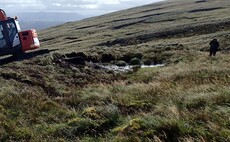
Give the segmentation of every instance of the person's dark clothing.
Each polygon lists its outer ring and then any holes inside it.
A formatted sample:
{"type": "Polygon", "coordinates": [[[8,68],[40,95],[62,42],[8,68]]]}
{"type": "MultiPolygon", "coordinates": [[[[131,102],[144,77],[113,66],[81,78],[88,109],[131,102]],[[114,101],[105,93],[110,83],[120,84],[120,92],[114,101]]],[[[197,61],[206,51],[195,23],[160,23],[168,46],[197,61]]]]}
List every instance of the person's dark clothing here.
{"type": "Polygon", "coordinates": [[[215,56],[217,51],[218,51],[219,45],[219,41],[218,43],[217,39],[214,39],[209,43],[210,47],[210,56],[213,56],[211,55],[215,56]]]}

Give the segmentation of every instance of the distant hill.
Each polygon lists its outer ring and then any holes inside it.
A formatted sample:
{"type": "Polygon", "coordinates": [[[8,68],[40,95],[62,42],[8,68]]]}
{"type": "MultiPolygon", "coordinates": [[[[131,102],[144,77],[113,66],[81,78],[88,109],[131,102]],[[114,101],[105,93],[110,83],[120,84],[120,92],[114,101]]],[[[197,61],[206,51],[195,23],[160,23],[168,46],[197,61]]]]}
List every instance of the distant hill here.
{"type": "Polygon", "coordinates": [[[20,21],[20,25],[22,30],[31,29],[41,30],[44,29],[58,25],[66,23],[63,21],[20,21]]]}
{"type": "Polygon", "coordinates": [[[38,30],[39,30],[54,26],[68,22],[73,21],[77,21],[87,17],[76,13],[72,13],[54,12],[23,12],[21,13],[10,13],[6,15],[9,15],[11,17],[17,16],[19,20],[22,29],[29,29],[34,28],[38,30]]]}

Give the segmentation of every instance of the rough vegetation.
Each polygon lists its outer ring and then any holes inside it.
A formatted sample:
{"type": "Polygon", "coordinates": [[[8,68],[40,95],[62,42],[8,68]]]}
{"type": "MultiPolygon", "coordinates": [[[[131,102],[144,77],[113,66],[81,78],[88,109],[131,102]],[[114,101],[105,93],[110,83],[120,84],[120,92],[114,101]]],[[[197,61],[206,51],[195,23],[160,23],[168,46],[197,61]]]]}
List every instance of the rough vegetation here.
{"type": "Polygon", "coordinates": [[[221,142],[230,141],[230,93],[229,89],[230,79],[229,51],[230,47],[229,36],[230,32],[229,21],[230,4],[229,0],[170,0],[162,2],[130,9],[87,19],[77,22],[72,22],[38,32],[42,45],[40,51],[27,53],[20,58],[16,59],[9,57],[0,59],[0,141],[94,141],[137,142],[141,141],[170,142],[217,141],[221,142]],[[221,48],[216,57],[208,57],[209,42],[214,38],[218,38],[221,48]],[[134,65],[139,67],[127,72],[116,72],[103,66],[114,64],[119,66],[134,65]],[[140,64],[150,65],[155,64],[163,64],[166,66],[153,68],[140,68],[140,64]]]}

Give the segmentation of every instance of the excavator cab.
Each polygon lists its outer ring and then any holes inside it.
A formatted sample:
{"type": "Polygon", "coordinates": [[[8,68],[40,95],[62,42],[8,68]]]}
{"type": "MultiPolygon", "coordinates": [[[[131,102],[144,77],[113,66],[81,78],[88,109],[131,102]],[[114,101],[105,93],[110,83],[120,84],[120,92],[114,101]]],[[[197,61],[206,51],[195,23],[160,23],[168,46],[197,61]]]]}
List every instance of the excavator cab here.
{"type": "Polygon", "coordinates": [[[29,50],[32,50],[40,47],[40,45],[37,34],[35,29],[28,30],[22,31],[17,20],[17,18],[13,18],[7,17],[4,11],[0,9],[0,55],[14,54],[13,55],[29,50]]]}
{"type": "Polygon", "coordinates": [[[20,38],[18,32],[18,31],[15,24],[14,19],[8,19],[4,21],[0,21],[0,28],[1,32],[0,33],[0,55],[13,54],[17,52],[20,52],[22,48],[21,41],[20,43],[20,38]]]}

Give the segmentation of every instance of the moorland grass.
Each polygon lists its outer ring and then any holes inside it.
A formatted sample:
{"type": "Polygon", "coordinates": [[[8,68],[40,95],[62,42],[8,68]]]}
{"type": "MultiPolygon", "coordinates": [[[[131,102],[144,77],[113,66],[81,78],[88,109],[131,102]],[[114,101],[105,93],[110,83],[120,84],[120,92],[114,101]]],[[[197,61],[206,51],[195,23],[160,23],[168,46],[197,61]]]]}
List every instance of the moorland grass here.
{"type": "MultiPolygon", "coordinates": [[[[216,57],[209,57],[207,52],[202,52],[195,50],[185,50],[186,52],[174,56],[170,59],[171,63],[166,64],[162,67],[138,69],[136,72],[124,74],[122,78],[113,81],[109,83],[105,82],[91,82],[82,87],[77,87],[69,86],[67,80],[71,81],[74,74],[80,72],[69,68],[64,69],[49,58],[38,58],[34,59],[38,64],[29,72],[24,68],[28,65],[28,61],[11,64],[2,67],[0,74],[2,74],[1,83],[0,107],[1,111],[0,116],[1,121],[0,134],[1,141],[6,141],[8,140],[17,141],[91,141],[95,140],[102,141],[210,141],[228,141],[230,132],[229,127],[229,113],[230,93],[228,88],[230,81],[230,71],[228,62],[229,58],[228,53],[224,53],[218,52],[216,57]],[[32,72],[40,68],[44,69],[36,76],[32,72]],[[182,57],[177,63],[172,60],[177,57],[182,57]],[[62,82],[59,77],[66,77],[62,82]],[[3,69],[8,68],[8,73],[3,69]],[[53,75],[47,75],[50,71],[53,75]],[[12,69],[17,67],[17,71],[12,69]],[[36,78],[41,75],[42,77],[36,78]]],[[[88,67],[86,71],[90,71],[88,67]]]]}
{"type": "Polygon", "coordinates": [[[14,62],[1,66],[0,73],[0,141],[104,141],[125,142],[154,141],[158,142],[165,141],[230,141],[229,117],[230,109],[230,94],[229,87],[230,83],[229,46],[229,28],[228,24],[208,29],[204,25],[215,26],[229,21],[229,0],[218,1],[212,0],[198,4],[196,0],[186,1],[172,0],[167,3],[150,5],[83,20],[77,23],[72,22],[39,32],[42,48],[51,49],[58,49],[57,52],[27,60],[14,62]],[[165,63],[164,67],[150,68],[141,68],[127,74],[107,72],[103,70],[93,69],[89,66],[78,66],[65,63],[60,59],[64,53],[78,52],[83,51],[90,55],[100,56],[101,54],[113,56],[115,60],[122,61],[138,56],[141,61],[147,63],[165,63]],[[208,57],[208,42],[215,37],[219,39],[222,51],[218,52],[216,57],[208,57]],[[122,47],[118,40],[128,44],[122,47]],[[202,29],[195,32],[190,31],[195,28],[202,29]],[[116,43],[110,47],[108,43],[116,43]],[[172,34],[167,38],[166,33],[172,34]]]}

